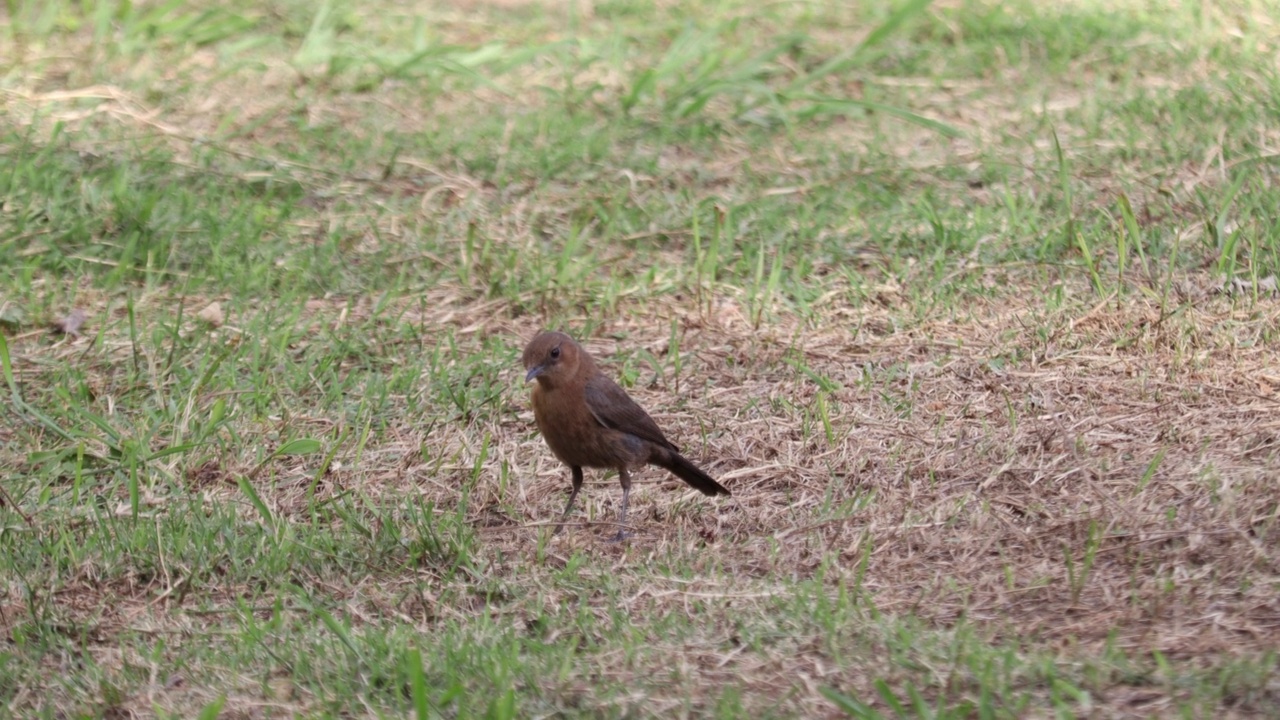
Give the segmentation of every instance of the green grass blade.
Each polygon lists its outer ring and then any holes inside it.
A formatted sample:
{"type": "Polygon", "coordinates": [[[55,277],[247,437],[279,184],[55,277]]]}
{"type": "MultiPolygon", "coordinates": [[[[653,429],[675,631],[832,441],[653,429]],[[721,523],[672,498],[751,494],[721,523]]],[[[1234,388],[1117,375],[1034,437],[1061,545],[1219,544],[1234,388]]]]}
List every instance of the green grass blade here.
{"type": "Polygon", "coordinates": [[[426,679],[423,671],[421,651],[415,647],[407,651],[404,658],[404,668],[409,678],[410,694],[417,720],[426,720],[433,715],[428,694],[426,679]]]}
{"type": "Polygon", "coordinates": [[[274,526],[274,518],[270,510],[252,485],[247,477],[239,475],[236,481],[241,492],[248,498],[250,502],[268,526],[274,526]]]}
{"type": "Polygon", "coordinates": [[[199,720],[216,720],[219,716],[226,702],[226,695],[220,695],[219,697],[202,708],[197,716],[199,720]]]}
{"type": "Polygon", "coordinates": [[[6,384],[10,391],[11,396],[15,403],[20,402],[21,398],[12,368],[7,339],[4,333],[0,331],[0,372],[2,372],[6,384]]]}
{"type": "Polygon", "coordinates": [[[5,381],[9,389],[14,407],[32,416],[47,430],[69,442],[75,442],[76,437],[62,427],[54,420],[26,402],[21,395],[12,368],[11,360],[7,341],[4,334],[0,332],[0,369],[3,373],[5,381]]]}
{"type": "Polygon", "coordinates": [[[873,29],[863,41],[849,50],[826,61],[813,70],[792,82],[788,90],[793,91],[812,86],[817,81],[830,75],[844,72],[869,59],[870,51],[884,42],[898,30],[906,21],[922,12],[931,4],[932,0],[906,0],[880,25],[873,29]]]}
{"type": "Polygon", "coordinates": [[[351,636],[344,624],[337,619],[327,610],[317,605],[312,597],[302,588],[295,585],[291,587],[294,596],[304,609],[319,620],[346,648],[354,659],[360,662],[362,655],[358,646],[351,636]]]}
{"type": "Polygon", "coordinates": [[[273,454],[277,456],[307,455],[316,453],[321,451],[323,447],[321,442],[313,438],[295,438],[281,445],[273,454]]]}
{"type": "Polygon", "coordinates": [[[820,693],[839,708],[852,717],[868,720],[882,720],[883,715],[870,706],[852,697],[838,691],[833,688],[824,686],[819,689],[820,693]]]}
{"type": "Polygon", "coordinates": [[[965,133],[952,125],[926,117],[898,107],[870,101],[835,98],[803,94],[783,96],[787,99],[802,100],[812,104],[798,114],[802,118],[808,118],[826,114],[846,114],[854,110],[873,111],[896,117],[937,132],[948,137],[964,137],[965,133]]]}

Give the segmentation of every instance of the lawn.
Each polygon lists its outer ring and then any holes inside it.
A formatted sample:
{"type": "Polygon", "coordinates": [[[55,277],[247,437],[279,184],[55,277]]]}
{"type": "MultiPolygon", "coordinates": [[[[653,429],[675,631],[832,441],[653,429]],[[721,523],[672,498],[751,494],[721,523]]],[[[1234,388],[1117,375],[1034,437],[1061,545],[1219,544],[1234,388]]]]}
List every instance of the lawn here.
{"type": "Polygon", "coordinates": [[[744,2],[740,0],[222,0],[6,0],[0,29],[0,718],[476,717],[1239,718],[1280,716],[1280,225],[1280,6],[1273,2],[950,0],[744,2]],[[733,497],[706,498],[655,467],[636,474],[626,543],[608,543],[621,493],[615,474],[591,470],[569,526],[552,535],[571,482],[534,427],[519,352],[541,328],[569,331],[733,497]]]}

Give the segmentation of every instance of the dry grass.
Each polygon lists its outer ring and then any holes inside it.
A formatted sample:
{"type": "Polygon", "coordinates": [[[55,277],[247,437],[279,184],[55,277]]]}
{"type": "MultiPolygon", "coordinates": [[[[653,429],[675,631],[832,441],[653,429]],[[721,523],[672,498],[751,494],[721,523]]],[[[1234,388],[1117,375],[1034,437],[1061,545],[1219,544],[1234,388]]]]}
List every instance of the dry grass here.
{"type": "MultiPolygon", "coordinates": [[[[763,615],[796,577],[811,577],[829,562],[828,582],[861,586],[867,602],[889,616],[915,616],[941,632],[963,619],[993,640],[1093,657],[1108,647],[1141,654],[1156,650],[1173,659],[1249,657],[1272,650],[1280,617],[1276,523],[1280,507],[1276,475],[1280,376],[1260,332],[1277,327],[1280,304],[1241,310],[1222,298],[1208,299],[1161,323],[1158,307],[1132,297],[1098,303],[1077,286],[1079,300],[1051,313],[1038,301],[975,303],[958,319],[940,319],[898,332],[890,309],[831,305],[813,329],[785,322],[754,333],[728,298],[709,316],[672,305],[655,314],[680,318],[689,355],[680,392],[670,379],[635,393],[735,494],[731,501],[712,503],[653,470],[632,502],[639,538],[624,549],[600,544],[601,531],[574,530],[551,542],[552,557],[586,552],[626,578],[633,617],[687,611],[690,601],[726,603],[735,615],[763,615]],[[716,567],[715,580],[678,583],[644,572],[647,559],[689,553],[716,567]],[[819,387],[780,361],[789,356],[842,387],[826,395],[833,439],[812,426],[819,387]],[[853,512],[832,512],[860,499],[853,512]]],[[[557,516],[567,487],[565,474],[533,434],[520,391],[514,391],[520,421],[446,428],[432,436],[448,457],[473,458],[478,438],[492,433],[493,448],[472,502],[488,555],[530,559],[538,532],[557,516]],[[494,481],[503,463],[517,469],[517,487],[504,499],[494,481]]],[[[852,687],[870,695],[874,664],[844,678],[798,647],[795,657],[716,652],[697,642],[662,650],[708,682],[737,680],[764,698],[801,680],[852,687]]],[[[1169,710],[1177,695],[1117,681],[1100,689],[1094,710],[1110,717],[1143,717],[1169,710]]],[[[414,493],[447,507],[469,466],[465,460],[441,483],[420,480],[429,470],[420,465],[372,476],[371,490],[414,493]]],[[[591,342],[592,351],[606,358],[624,347],[658,350],[666,344],[663,322],[607,329],[628,335],[626,342],[591,342]]],[[[619,493],[607,480],[585,494],[588,516],[611,518],[619,493]]],[[[508,334],[515,345],[535,328],[502,326],[481,330],[508,334]]],[[[418,438],[381,446],[392,457],[411,454],[418,438]]],[[[1241,705],[1245,717],[1277,699],[1241,705]]]]}
{"type": "MultiPolygon", "coordinates": [[[[1161,322],[1159,308],[1132,295],[1097,303],[1085,288],[1067,283],[1069,300],[1053,312],[1040,302],[979,301],[902,330],[891,291],[879,306],[831,303],[816,323],[784,319],[755,332],[732,297],[721,297],[707,314],[673,301],[603,328],[587,345],[604,360],[643,348],[661,356],[670,316],[684,328],[685,372],[632,390],[674,437],[735,493],[732,499],[711,502],[654,469],[641,474],[632,507],[637,538],[621,547],[601,542],[610,529],[582,522],[540,547],[564,500],[568,477],[535,434],[514,359],[504,377],[503,411],[478,420],[424,425],[417,417],[394,423],[325,477],[320,495],[352,490],[377,504],[406,502],[455,509],[486,438],[492,439],[468,500],[466,521],[477,531],[486,581],[521,585],[523,599],[503,606],[513,623],[537,617],[540,604],[569,601],[553,575],[576,555],[619,582],[627,602],[615,610],[637,618],[693,612],[706,634],[654,650],[700,679],[689,691],[729,681],[761,700],[795,684],[831,684],[872,695],[871,678],[895,672],[869,655],[842,673],[825,664],[821,640],[796,638],[795,655],[724,650],[736,618],[767,617],[797,579],[822,577],[834,587],[860,587],[861,601],[886,616],[914,617],[943,634],[961,621],[991,640],[1089,658],[1110,649],[1177,659],[1248,657],[1271,651],[1280,618],[1276,532],[1280,493],[1276,485],[1280,378],[1260,334],[1280,321],[1280,303],[1237,309],[1228,298],[1208,296],[1161,322]],[[672,556],[690,563],[687,581],[646,568],[672,556]],[[800,363],[838,388],[825,393],[793,364],[800,363]],[[820,401],[827,406],[831,438],[816,418],[820,401]]],[[[114,664],[111,638],[122,632],[169,636],[202,632],[204,614],[179,611],[181,586],[163,577],[102,583],[84,566],[59,602],[69,620],[88,621],[100,638],[98,662],[114,664]]],[[[447,606],[420,591],[423,577],[389,577],[377,572],[320,589],[359,626],[397,618],[427,634],[444,621],[465,623],[495,611],[489,602],[447,606]]],[[[498,335],[514,348],[538,328],[441,299],[431,312],[402,321],[477,338],[498,335]]],[[[1117,677],[1098,686],[1093,710],[1110,717],[1142,717],[1169,711],[1179,694],[1117,677]]],[[[264,498],[278,518],[305,524],[314,462],[281,461],[264,498]]],[[[233,478],[248,466],[175,466],[210,504],[243,503],[233,478]]],[[[615,481],[591,474],[577,518],[611,520],[619,497],[615,481]]],[[[316,303],[304,323],[310,331],[368,319],[316,303]]],[[[207,702],[215,695],[198,686],[160,692],[161,704],[207,702]]],[[[604,658],[603,672],[640,679],[656,668],[623,664],[611,669],[604,658]]],[[[322,436],[333,424],[324,417],[294,417],[292,422],[322,436]]],[[[285,680],[283,709],[309,706],[285,680]]],[[[49,361],[83,352],[83,340],[51,350],[49,361]]],[[[1239,699],[1242,718],[1277,700],[1239,699]]],[[[822,713],[826,703],[812,693],[803,712],[822,713]]],[[[164,512],[165,498],[148,500],[147,513],[164,512]]],[[[590,702],[589,684],[567,690],[590,702]]],[[[3,614],[11,625],[23,615],[12,605],[3,614]]],[[[222,587],[228,601],[249,588],[222,587]]]]}
{"type": "MultiPolygon", "coordinates": [[[[686,317],[689,375],[699,380],[680,394],[692,409],[657,416],[681,438],[695,437],[706,427],[707,442],[695,453],[735,491],[735,501],[681,515],[665,508],[685,509],[693,493],[642,492],[637,504],[657,543],[707,536],[722,538],[717,557],[735,577],[813,570],[827,553],[836,553],[850,574],[868,551],[865,586],[881,611],[916,613],[944,626],[965,615],[1012,637],[1102,643],[1115,631],[1120,645],[1186,656],[1227,650],[1260,651],[1270,648],[1280,609],[1270,583],[1277,571],[1276,520],[1277,376],[1268,347],[1255,343],[1260,328],[1275,327],[1280,307],[1234,311],[1226,301],[1210,301],[1160,329],[1157,309],[1131,298],[1118,308],[1111,302],[1048,314],[1036,305],[973,307],[964,322],[938,320],[904,332],[874,332],[890,320],[888,311],[833,307],[842,321],[824,320],[814,332],[796,327],[769,339],[732,320],[686,317]],[[834,440],[799,430],[821,390],[777,360],[794,356],[843,388],[827,394],[834,440]],[[1065,556],[1083,566],[1082,551],[1092,546],[1097,559],[1074,590],[1065,556]],[[829,508],[868,495],[863,509],[828,521],[829,508]],[[1048,344],[1029,336],[1028,327],[1052,328],[1048,344]],[[890,377],[869,386],[862,381],[871,367],[890,377]],[[738,359],[737,371],[725,371],[728,358],[738,359]]],[[[505,461],[537,478],[514,503],[526,522],[553,517],[564,496],[564,476],[525,426],[461,427],[446,446],[464,454],[483,431],[496,438],[489,473],[505,461]]],[[[631,328],[631,342],[639,347],[664,345],[659,328],[631,328]]],[[[638,394],[642,401],[659,408],[672,387],[638,394]]],[[[500,533],[487,542],[528,545],[529,535],[500,533]]]]}

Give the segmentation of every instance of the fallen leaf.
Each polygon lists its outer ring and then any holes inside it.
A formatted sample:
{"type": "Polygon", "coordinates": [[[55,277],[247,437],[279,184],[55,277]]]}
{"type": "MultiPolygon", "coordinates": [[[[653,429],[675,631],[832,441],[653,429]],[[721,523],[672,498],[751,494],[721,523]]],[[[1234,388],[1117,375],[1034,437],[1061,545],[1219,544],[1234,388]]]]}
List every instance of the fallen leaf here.
{"type": "Polygon", "coordinates": [[[1237,278],[1233,278],[1228,287],[1229,294],[1238,295],[1248,294],[1255,291],[1261,294],[1275,294],[1277,291],[1277,280],[1275,275],[1271,275],[1260,279],[1256,283],[1237,278]]]}
{"type": "Polygon", "coordinates": [[[18,306],[8,303],[4,303],[0,308],[0,325],[8,326],[15,329],[21,326],[25,320],[23,311],[18,306]]]}
{"type": "Polygon", "coordinates": [[[80,330],[87,318],[86,313],[81,309],[75,308],[68,314],[53,324],[54,331],[74,337],[80,337],[80,330]]]}
{"type": "Polygon", "coordinates": [[[222,326],[224,321],[224,315],[219,302],[213,302],[203,309],[198,314],[198,319],[216,328],[222,326]]]}
{"type": "Polygon", "coordinates": [[[295,695],[295,689],[292,680],[284,671],[273,673],[267,682],[271,698],[278,701],[288,701],[293,699],[295,695]]]}

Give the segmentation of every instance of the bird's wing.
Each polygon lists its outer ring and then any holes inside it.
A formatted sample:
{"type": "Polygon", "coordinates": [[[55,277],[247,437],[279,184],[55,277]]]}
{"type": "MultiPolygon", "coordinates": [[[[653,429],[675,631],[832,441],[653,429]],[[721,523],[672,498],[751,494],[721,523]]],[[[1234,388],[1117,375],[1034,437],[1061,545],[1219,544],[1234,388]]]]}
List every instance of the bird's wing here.
{"type": "Polygon", "coordinates": [[[585,399],[588,407],[595,418],[602,426],[631,434],[669,449],[678,451],[675,445],[668,441],[654,421],[621,387],[604,375],[597,373],[588,380],[585,386],[585,399]]]}

